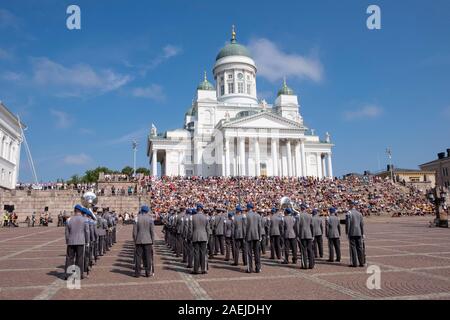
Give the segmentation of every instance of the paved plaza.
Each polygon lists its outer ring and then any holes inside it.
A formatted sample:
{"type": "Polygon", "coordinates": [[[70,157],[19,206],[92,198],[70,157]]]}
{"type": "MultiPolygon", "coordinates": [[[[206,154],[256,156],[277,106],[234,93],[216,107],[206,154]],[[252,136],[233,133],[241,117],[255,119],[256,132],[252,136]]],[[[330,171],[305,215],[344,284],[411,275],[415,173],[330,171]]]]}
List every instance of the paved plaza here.
{"type": "Polygon", "coordinates": [[[210,261],[208,275],[191,275],[182,262],[164,245],[161,227],[157,227],[157,238],[155,257],[155,278],[133,278],[132,260],[133,246],[131,239],[131,226],[118,226],[118,242],[95,266],[88,279],[82,280],[81,289],[67,289],[63,276],[65,256],[64,227],[0,229],[0,299],[199,299],[288,299],[292,300],[325,299],[450,299],[450,229],[428,228],[428,222],[432,217],[388,218],[366,218],[366,248],[368,265],[378,265],[381,270],[381,289],[368,290],[366,283],[369,276],[364,268],[348,268],[348,242],[342,237],[343,258],[341,264],[331,264],[326,261],[328,250],[325,243],[325,258],[318,260],[314,270],[301,270],[298,265],[282,265],[269,259],[269,252],[262,259],[262,274],[246,274],[243,266],[234,267],[221,256],[210,261]]]}

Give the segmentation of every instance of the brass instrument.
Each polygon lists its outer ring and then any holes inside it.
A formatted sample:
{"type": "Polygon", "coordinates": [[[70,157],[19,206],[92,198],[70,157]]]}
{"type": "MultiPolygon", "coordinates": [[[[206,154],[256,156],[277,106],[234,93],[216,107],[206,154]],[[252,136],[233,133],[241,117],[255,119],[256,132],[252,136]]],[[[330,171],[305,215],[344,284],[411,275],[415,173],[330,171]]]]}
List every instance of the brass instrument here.
{"type": "MultiPolygon", "coordinates": [[[[98,202],[98,198],[94,192],[90,191],[86,192],[85,192],[81,198],[82,205],[87,208],[91,210],[92,213],[92,209],[98,202]]],[[[92,215],[96,220],[95,214],[92,214],[92,215]]]]}
{"type": "Polygon", "coordinates": [[[280,206],[282,210],[289,208],[296,213],[299,214],[300,212],[297,204],[290,199],[289,197],[285,196],[280,199],[280,206]]]}

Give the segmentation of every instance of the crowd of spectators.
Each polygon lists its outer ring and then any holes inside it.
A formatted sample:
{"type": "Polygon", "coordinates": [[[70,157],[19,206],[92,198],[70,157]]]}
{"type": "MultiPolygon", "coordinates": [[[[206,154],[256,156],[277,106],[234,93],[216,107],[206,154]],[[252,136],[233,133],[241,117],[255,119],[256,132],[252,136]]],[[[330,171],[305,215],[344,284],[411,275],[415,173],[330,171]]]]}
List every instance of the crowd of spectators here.
{"type": "Polygon", "coordinates": [[[312,178],[275,178],[269,177],[249,178],[224,178],[220,177],[198,178],[165,177],[152,182],[149,190],[152,210],[156,213],[164,213],[174,207],[192,207],[199,202],[210,208],[220,205],[226,205],[230,209],[234,208],[238,203],[252,202],[258,210],[269,211],[273,207],[278,205],[281,198],[286,195],[297,204],[304,203],[308,205],[309,210],[318,209],[321,215],[326,215],[330,207],[335,207],[341,212],[346,212],[348,208],[348,200],[357,200],[358,208],[365,216],[386,214],[394,216],[433,214],[434,208],[424,193],[415,188],[395,184],[390,181],[375,177],[365,180],[353,178],[331,180],[327,179],[320,180],[312,178]]]}

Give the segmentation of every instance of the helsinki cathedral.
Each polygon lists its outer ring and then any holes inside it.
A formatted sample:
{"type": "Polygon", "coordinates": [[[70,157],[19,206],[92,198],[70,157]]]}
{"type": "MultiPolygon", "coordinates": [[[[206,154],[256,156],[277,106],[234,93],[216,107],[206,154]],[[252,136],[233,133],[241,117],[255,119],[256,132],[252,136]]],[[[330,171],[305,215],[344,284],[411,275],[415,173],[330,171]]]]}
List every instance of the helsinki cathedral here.
{"type": "Polygon", "coordinates": [[[185,113],[183,128],[162,133],[158,133],[154,124],[148,137],[147,152],[153,176],[267,176],[332,178],[332,144],[328,132],[322,139],[304,124],[297,95],[284,81],[273,104],[269,104],[264,100],[259,100],[257,92],[257,66],[248,49],[237,42],[235,32],[233,27],[231,41],[218,52],[213,70],[215,86],[206,78],[206,72],[202,82],[198,85],[195,98],[191,106],[185,113]]]}

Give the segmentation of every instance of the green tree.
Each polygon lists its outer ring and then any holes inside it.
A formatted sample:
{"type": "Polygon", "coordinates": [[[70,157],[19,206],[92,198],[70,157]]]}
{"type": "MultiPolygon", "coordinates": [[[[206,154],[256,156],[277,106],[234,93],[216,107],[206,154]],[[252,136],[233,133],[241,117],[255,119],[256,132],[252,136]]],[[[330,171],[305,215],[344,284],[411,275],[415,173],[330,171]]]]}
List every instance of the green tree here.
{"type": "Polygon", "coordinates": [[[141,167],[137,169],[136,168],[136,173],[143,174],[147,176],[151,175],[150,174],[150,170],[146,168],[142,167],[141,167]]]}
{"type": "Polygon", "coordinates": [[[127,166],[123,168],[121,172],[123,174],[125,174],[129,176],[130,178],[133,174],[133,170],[134,172],[133,168],[129,167],[131,166],[127,166]]]}
{"type": "Polygon", "coordinates": [[[87,170],[83,178],[83,182],[90,183],[97,182],[99,177],[100,172],[104,172],[106,174],[111,174],[113,171],[110,169],[106,167],[98,167],[92,170],[87,170]]]}
{"type": "Polygon", "coordinates": [[[75,174],[76,175],[72,175],[70,179],[67,182],[67,183],[72,184],[78,184],[80,182],[80,178],[79,176],[75,174]]]}

